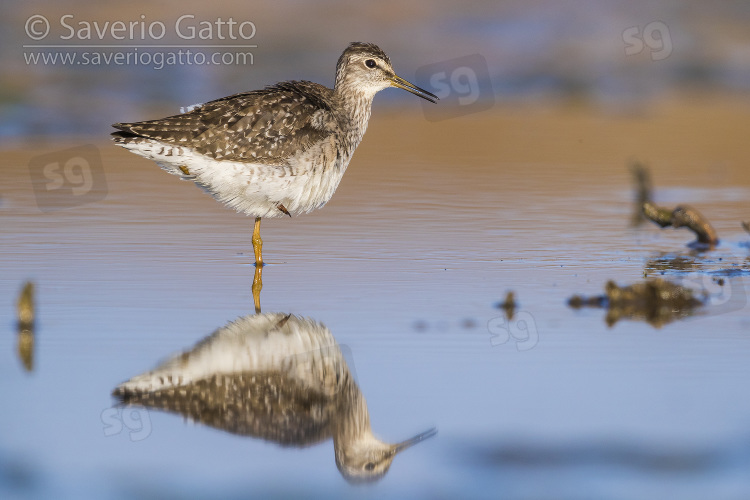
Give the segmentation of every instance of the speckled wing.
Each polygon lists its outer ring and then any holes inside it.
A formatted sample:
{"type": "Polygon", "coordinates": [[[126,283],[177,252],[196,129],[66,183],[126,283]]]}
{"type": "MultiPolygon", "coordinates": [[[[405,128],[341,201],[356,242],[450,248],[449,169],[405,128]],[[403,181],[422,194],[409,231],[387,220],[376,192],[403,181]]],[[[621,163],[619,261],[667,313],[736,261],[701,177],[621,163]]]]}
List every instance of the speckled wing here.
{"type": "Polygon", "coordinates": [[[332,422],[335,417],[336,407],[335,399],[328,397],[278,373],[268,372],[217,375],[183,386],[166,388],[151,392],[136,392],[117,390],[114,394],[125,404],[163,410],[180,414],[194,421],[235,434],[256,437],[283,445],[300,447],[312,445],[332,437],[332,422]]]}
{"type": "Polygon", "coordinates": [[[206,103],[186,113],[155,120],[132,123],[117,123],[112,126],[122,131],[112,134],[118,137],[142,137],[189,148],[196,152],[217,160],[262,163],[270,165],[283,165],[287,159],[323,140],[335,131],[336,122],[331,110],[332,90],[315,83],[303,81],[289,81],[270,86],[262,90],[241,93],[206,103]]]}

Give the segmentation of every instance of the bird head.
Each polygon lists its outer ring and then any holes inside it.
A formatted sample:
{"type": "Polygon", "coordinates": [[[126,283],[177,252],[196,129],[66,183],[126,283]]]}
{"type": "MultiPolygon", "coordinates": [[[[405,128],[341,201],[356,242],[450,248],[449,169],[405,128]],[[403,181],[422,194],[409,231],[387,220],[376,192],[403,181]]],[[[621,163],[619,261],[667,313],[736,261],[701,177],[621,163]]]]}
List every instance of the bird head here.
{"type": "Polygon", "coordinates": [[[402,451],[435,435],[438,431],[433,428],[402,442],[394,444],[386,443],[377,439],[370,432],[348,443],[346,447],[336,447],[336,463],[339,470],[346,480],[352,483],[369,483],[381,479],[388,471],[395,456],[402,451]]]}
{"type": "Polygon", "coordinates": [[[434,103],[438,98],[433,94],[416,86],[396,75],[389,57],[375,44],[360,42],[352,42],[345,50],[339,58],[337,65],[335,88],[359,93],[371,98],[379,91],[389,87],[397,87],[408,91],[422,98],[434,103]]]}

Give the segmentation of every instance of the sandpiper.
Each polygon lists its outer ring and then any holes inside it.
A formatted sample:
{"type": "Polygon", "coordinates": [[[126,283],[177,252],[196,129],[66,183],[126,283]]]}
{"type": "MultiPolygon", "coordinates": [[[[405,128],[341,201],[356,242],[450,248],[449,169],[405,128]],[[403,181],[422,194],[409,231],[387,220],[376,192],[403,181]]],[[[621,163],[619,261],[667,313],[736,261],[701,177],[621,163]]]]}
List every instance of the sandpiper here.
{"type": "Polygon", "coordinates": [[[435,103],[438,97],[396,76],[389,58],[377,45],[355,41],[345,49],[337,62],[334,89],[307,81],[286,81],[259,90],[240,93],[195,106],[184,113],[156,120],[113,124],[119,131],[112,134],[116,143],[134,153],[154,161],[167,172],[195,182],[219,201],[238,211],[256,217],[252,240],[257,268],[263,266],[260,224],[262,218],[298,215],[321,207],[330,200],[366,130],[374,94],[393,85],[435,103]]]}

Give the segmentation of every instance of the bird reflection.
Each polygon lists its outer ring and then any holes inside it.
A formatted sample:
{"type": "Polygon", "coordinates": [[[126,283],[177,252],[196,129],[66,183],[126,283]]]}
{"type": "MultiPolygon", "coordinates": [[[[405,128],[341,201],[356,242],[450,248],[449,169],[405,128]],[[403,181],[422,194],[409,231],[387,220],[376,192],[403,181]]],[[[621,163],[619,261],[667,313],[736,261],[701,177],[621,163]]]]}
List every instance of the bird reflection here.
{"type": "Polygon", "coordinates": [[[258,266],[256,265],[254,274],[253,283],[251,288],[254,302],[255,313],[260,315],[261,311],[260,295],[262,290],[262,273],[263,267],[262,265],[258,266]]]}
{"type": "Polygon", "coordinates": [[[170,411],[207,425],[236,434],[260,438],[286,446],[306,447],[333,438],[336,464],[343,477],[352,482],[369,482],[382,478],[398,453],[434,435],[436,430],[432,429],[400,443],[390,444],[376,438],[371,430],[366,402],[349,369],[339,346],[328,328],[316,321],[290,314],[268,313],[242,317],[221,328],[197,344],[192,350],[175,356],[151,371],[138,375],[118,386],[112,393],[124,404],[170,411]]]}

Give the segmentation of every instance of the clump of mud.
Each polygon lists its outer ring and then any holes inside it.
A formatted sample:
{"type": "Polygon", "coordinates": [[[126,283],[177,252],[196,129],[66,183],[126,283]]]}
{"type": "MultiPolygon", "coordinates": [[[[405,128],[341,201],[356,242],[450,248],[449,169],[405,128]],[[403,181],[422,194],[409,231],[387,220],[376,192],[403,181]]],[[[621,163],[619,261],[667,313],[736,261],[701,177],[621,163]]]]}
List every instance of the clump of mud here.
{"type": "Polygon", "coordinates": [[[650,202],[646,202],[642,206],[643,213],[645,217],[654,222],[663,228],[671,226],[675,228],[686,227],[691,230],[696,234],[698,243],[712,247],[719,243],[718,235],[715,230],[702,214],[695,209],[687,205],[679,206],[672,210],[659,207],[650,202]]]}
{"type": "Polygon", "coordinates": [[[18,355],[25,369],[30,372],[33,370],[34,336],[35,311],[34,304],[34,284],[31,282],[26,282],[17,299],[18,355]]]}

